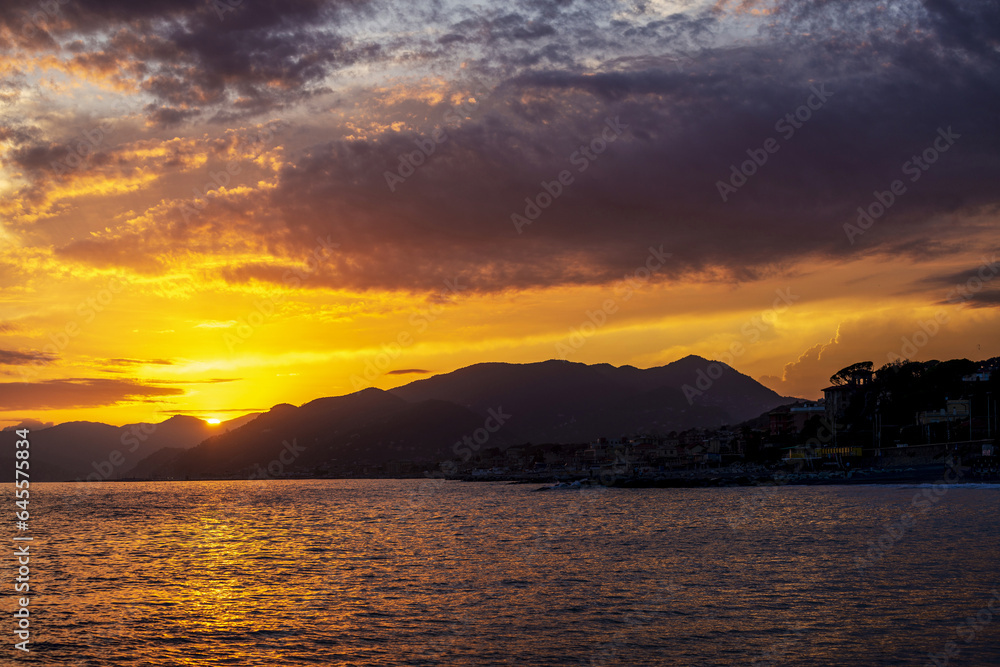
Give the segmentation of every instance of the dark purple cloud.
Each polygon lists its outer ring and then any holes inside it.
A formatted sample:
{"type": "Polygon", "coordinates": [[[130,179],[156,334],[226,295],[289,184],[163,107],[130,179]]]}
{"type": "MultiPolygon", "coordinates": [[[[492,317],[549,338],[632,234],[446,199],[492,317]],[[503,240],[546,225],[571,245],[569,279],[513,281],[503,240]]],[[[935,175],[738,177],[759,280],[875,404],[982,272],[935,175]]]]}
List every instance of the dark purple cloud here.
{"type": "MultiPolygon", "coordinates": [[[[439,29],[435,36],[414,36],[398,18],[385,21],[399,32],[375,41],[349,28],[350,20],[398,7],[383,3],[249,3],[221,19],[206,5],[154,4],[145,9],[82,2],[71,17],[84,31],[110,18],[125,26],[107,42],[94,42],[128,63],[157,103],[149,108],[154,122],[188,122],[198,113],[222,119],[313,100],[319,105],[335,71],[363,62],[373,70],[406,63],[433,73],[461,60],[465,74],[497,82],[478,107],[444,122],[452,99],[425,107],[427,121],[408,131],[373,131],[363,140],[304,138],[273,179],[274,189],[248,194],[243,201],[210,202],[195,224],[170,214],[142,234],[79,240],[59,249],[63,256],[102,265],[142,263],[142,270],[159,270],[158,256],[209,245],[208,239],[233,230],[293,263],[306,258],[320,236],[342,245],[305,285],[434,291],[454,278],[478,291],[615,281],[642,264],[651,246],[673,254],[659,278],[711,275],[732,282],[760,279],[808,260],[874,256],[945,257],[991,239],[992,231],[973,221],[997,212],[1000,171],[1000,51],[1000,8],[989,2],[834,3],[815,1],[779,4],[778,11],[736,38],[726,35],[727,17],[705,9],[667,17],[640,12],[598,23],[615,8],[603,2],[514,3],[482,12],[430,3],[413,6],[414,16],[439,29]],[[400,172],[400,155],[423,163],[389,187],[386,172],[400,172]],[[433,137],[436,124],[448,133],[428,157],[415,152],[433,137]],[[512,222],[552,196],[559,192],[530,225],[512,222]],[[867,222],[857,210],[877,211],[887,209],[867,222]],[[565,170],[573,182],[554,186],[565,170]]],[[[289,269],[258,263],[225,268],[226,280],[281,282],[289,269]]],[[[382,127],[396,120],[374,105],[366,112],[382,127]]]]}
{"type": "MultiPolygon", "coordinates": [[[[663,274],[677,276],[723,266],[732,280],[753,279],[809,257],[844,258],[868,254],[901,254],[925,259],[956,252],[982,232],[966,222],[968,216],[996,208],[1000,158],[995,122],[1000,106],[1000,81],[995,54],[941,48],[940,31],[951,32],[952,24],[932,13],[887,31],[870,11],[822,9],[828,26],[856,24],[871,30],[852,35],[820,27],[808,36],[784,35],[798,26],[794,21],[774,27],[775,39],[759,46],[711,50],[680,72],[672,59],[623,61],[619,71],[588,75],[573,70],[537,70],[508,80],[495,91],[482,114],[448,132],[448,140],[390,195],[383,175],[429,133],[386,136],[377,141],[316,145],[282,172],[272,201],[287,225],[307,239],[325,233],[342,242],[346,258],[329,270],[335,281],[357,287],[433,286],[454,275],[485,289],[610,280],[635,267],[649,245],[663,244],[675,256],[663,274]],[[541,216],[517,235],[510,214],[525,214],[525,197],[536,198],[566,168],[575,180],[541,216]],[[597,137],[608,119],[619,119],[628,129],[580,174],[571,160],[575,151],[597,137]],[[852,240],[844,228],[898,179],[906,188],[876,223],[852,240]],[[724,202],[717,184],[754,155],[768,157],[724,202]],[[936,144],[948,147],[925,172],[910,161],[936,144]],[[767,139],[777,140],[777,153],[761,152],[767,139]]],[[[812,27],[818,19],[806,13],[794,19],[812,27]]]]}
{"type": "Polygon", "coordinates": [[[232,105],[245,98],[270,100],[263,106],[271,107],[301,96],[303,92],[340,67],[377,55],[378,45],[345,41],[334,29],[342,13],[360,10],[372,3],[367,0],[228,0],[216,2],[197,0],[139,3],[97,0],[76,0],[66,3],[39,3],[33,0],[13,1],[0,7],[0,23],[10,29],[14,42],[31,50],[55,50],[58,44],[76,37],[68,46],[76,65],[95,72],[115,74],[122,81],[134,81],[160,102],[147,107],[149,120],[162,125],[176,124],[199,115],[202,111],[232,105]],[[331,30],[315,29],[327,23],[331,30]]]}

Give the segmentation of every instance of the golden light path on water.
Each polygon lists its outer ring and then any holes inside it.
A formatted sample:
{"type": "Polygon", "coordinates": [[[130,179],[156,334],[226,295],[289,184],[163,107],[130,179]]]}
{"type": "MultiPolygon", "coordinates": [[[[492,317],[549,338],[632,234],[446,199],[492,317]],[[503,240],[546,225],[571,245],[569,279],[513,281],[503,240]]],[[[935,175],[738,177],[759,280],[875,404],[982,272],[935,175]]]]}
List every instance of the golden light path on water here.
{"type": "MultiPolygon", "coordinates": [[[[949,489],[925,512],[912,504],[919,487],[793,487],[709,489],[623,489],[537,493],[531,485],[467,484],[429,480],[316,480],[312,481],[47,484],[33,485],[32,614],[34,650],[16,664],[125,665],[208,665],[751,664],[844,665],[919,664],[955,638],[956,626],[988,604],[999,582],[995,562],[1000,488],[949,489]],[[911,528],[887,534],[905,512],[914,516],[911,528]]],[[[980,632],[980,640],[961,644],[962,656],[979,665],[1000,662],[996,636],[980,632]]],[[[11,559],[4,559],[2,577],[12,580],[11,559]]]]}

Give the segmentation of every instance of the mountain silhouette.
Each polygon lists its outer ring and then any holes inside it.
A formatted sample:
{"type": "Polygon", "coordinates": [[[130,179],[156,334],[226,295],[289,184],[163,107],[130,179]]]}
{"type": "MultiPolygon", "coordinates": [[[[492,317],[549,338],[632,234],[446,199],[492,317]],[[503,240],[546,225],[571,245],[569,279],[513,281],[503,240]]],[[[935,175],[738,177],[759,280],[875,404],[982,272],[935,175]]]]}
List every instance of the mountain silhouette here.
{"type": "Polygon", "coordinates": [[[692,355],[667,365],[648,369],[604,364],[592,365],[556,360],[527,364],[487,363],[470,366],[453,372],[415,381],[389,392],[410,401],[435,399],[453,402],[482,414],[488,409],[501,406],[512,415],[510,427],[527,440],[534,442],[585,442],[597,436],[614,436],[644,432],[659,433],[698,427],[715,427],[742,422],[792,400],[784,397],[724,364],[692,355]]]}
{"type": "MultiPolygon", "coordinates": [[[[157,424],[147,423],[130,424],[120,427],[94,422],[69,422],[29,432],[31,481],[70,481],[90,479],[96,481],[126,476],[138,463],[151,454],[165,447],[185,449],[195,446],[211,436],[247,422],[257,416],[250,414],[213,426],[200,419],[184,415],[177,415],[157,424]]],[[[0,459],[0,481],[13,481],[13,457],[7,451],[0,459]]]]}
{"type": "MultiPolygon", "coordinates": [[[[380,389],[370,388],[346,396],[317,399],[297,408],[286,404],[278,406],[238,429],[209,439],[190,450],[177,452],[167,459],[144,461],[136,469],[137,475],[178,477],[229,476],[262,478],[296,472],[307,473],[369,464],[380,465],[390,462],[436,461],[453,455],[453,444],[484,426],[484,417],[468,409],[447,401],[433,400],[410,402],[380,389]]],[[[490,435],[490,446],[503,447],[515,443],[504,428],[490,435]]]]}
{"type": "Polygon", "coordinates": [[[523,364],[483,363],[413,382],[388,391],[370,388],[343,396],[319,398],[302,405],[279,404],[259,415],[250,415],[213,427],[194,417],[177,416],[156,425],[131,425],[121,428],[98,423],[72,422],[32,432],[32,479],[40,481],[134,477],[258,477],[354,470],[359,466],[410,463],[417,465],[455,458],[476,437],[476,451],[525,443],[585,443],[595,438],[645,433],[665,435],[671,431],[738,424],[793,400],[780,395],[726,365],[693,355],[663,366],[643,370],[632,366],[593,365],[557,360],[523,364]]]}

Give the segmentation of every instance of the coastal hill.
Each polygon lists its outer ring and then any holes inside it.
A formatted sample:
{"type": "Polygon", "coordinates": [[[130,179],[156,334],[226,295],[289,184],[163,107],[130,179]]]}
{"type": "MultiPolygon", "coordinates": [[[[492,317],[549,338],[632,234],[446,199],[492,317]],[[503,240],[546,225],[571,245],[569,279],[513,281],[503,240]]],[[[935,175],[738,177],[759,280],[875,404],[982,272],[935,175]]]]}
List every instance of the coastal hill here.
{"type": "MultiPolygon", "coordinates": [[[[137,423],[119,427],[95,422],[68,422],[44,429],[32,430],[30,434],[31,449],[30,468],[32,481],[63,481],[112,479],[126,472],[144,458],[166,446],[184,450],[195,446],[211,436],[253,420],[258,415],[250,414],[213,426],[193,416],[177,415],[159,423],[137,423]]],[[[11,449],[0,457],[0,481],[13,482],[14,463],[11,449]]]]}
{"type": "MultiPolygon", "coordinates": [[[[199,477],[204,476],[273,476],[293,469],[340,472],[394,462],[432,461],[451,452],[454,443],[483,426],[484,417],[466,408],[444,401],[430,400],[411,403],[380,389],[370,388],[345,396],[318,399],[299,407],[284,404],[277,406],[241,428],[209,439],[192,449],[178,452],[172,459],[143,461],[133,472],[137,476],[199,477]]],[[[517,442],[508,429],[503,428],[491,435],[491,445],[503,447],[517,442]]]]}
{"type": "Polygon", "coordinates": [[[497,427],[479,447],[501,449],[526,442],[579,443],[599,437],[641,432],[666,432],[696,427],[716,427],[752,418],[790,401],[734,370],[699,357],[687,357],[666,366],[642,370],[631,366],[591,365],[554,360],[527,364],[485,363],[417,381],[389,391],[370,388],[345,396],[316,399],[299,407],[281,404],[244,426],[208,440],[188,451],[161,452],[141,463],[131,472],[137,476],[264,476],[292,472],[363,473],[366,466],[388,465],[404,473],[408,468],[447,459],[461,459],[469,437],[486,438],[486,426],[497,427]],[[700,390],[688,402],[684,385],[700,390]],[[488,420],[491,413],[502,416],[503,424],[488,420]]]}
{"type": "Polygon", "coordinates": [[[739,423],[795,399],[784,397],[726,365],[692,355],[664,366],[647,369],[606,364],[591,365],[555,360],[528,364],[484,363],[407,384],[389,392],[409,401],[436,399],[458,404],[484,415],[488,409],[501,407],[512,416],[510,425],[525,441],[558,443],[585,442],[598,436],[613,436],[643,432],[662,432],[739,423]]]}
{"type": "Polygon", "coordinates": [[[174,417],[160,424],[137,446],[129,438],[134,429],[89,423],[70,423],[32,432],[32,478],[42,481],[84,479],[98,470],[107,471],[109,458],[117,450],[125,460],[113,459],[113,471],[101,478],[236,476],[262,474],[270,462],[282,461],[282,469],[345,471],[368,465],[431,462],[456,457],[456,444],[478,432],[482,438],[490,411],[507,415],[482,446],[501,449],[521,443],[581,443],[600,437],[736,424],[791,401],[726,365],[691,355],[668,365],[649,369],[603,364],[591,365],[555,360],[529,364],[483,363],[414,382],[388,391],[371,388],[344,396],[320,398],[298,407],[286,404],[214,427],[192,417],[174,417]]]}

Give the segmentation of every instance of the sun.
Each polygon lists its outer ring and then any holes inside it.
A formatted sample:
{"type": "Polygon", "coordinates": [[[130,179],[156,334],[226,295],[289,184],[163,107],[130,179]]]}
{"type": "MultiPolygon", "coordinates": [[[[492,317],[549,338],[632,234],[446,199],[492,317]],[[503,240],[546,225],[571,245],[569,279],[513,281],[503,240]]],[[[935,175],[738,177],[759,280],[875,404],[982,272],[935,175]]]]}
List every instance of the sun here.
{"type": "Polygon", "coordinates": [[[208,424],[213,425],[217,425],[221,423],[221,420],[217,418],[210,418],[205,420],[208,424]]]}

